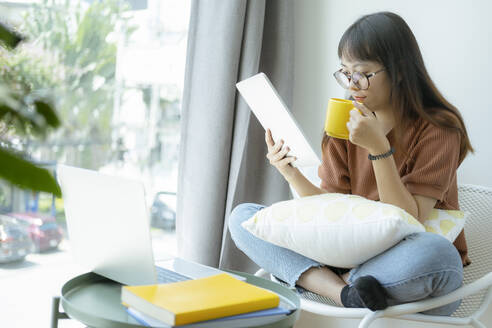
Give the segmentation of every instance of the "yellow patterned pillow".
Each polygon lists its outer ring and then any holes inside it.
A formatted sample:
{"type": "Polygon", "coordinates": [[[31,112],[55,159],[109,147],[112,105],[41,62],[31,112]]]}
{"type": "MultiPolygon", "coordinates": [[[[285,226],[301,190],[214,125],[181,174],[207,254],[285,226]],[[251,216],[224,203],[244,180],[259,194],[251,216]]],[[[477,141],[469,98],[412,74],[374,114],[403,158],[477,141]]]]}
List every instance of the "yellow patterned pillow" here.
{"type": "Polygon", "coordinates": [[[439,234],[443,236],[451,242],[455,240],[463,228],[465,224],[466,218],[468,217],[468,213],[457,210],[449,210],[433,209],[430,215],[424,222],[424,226],[426,231],[439,234]]]}
{"type": "MultiPolygon", "coordinates": [[[[318,195],[279,202],[258,212],[252,218],[242,223],[243,227],[259,238],[279,246],[284,247],[325,264],[337,267],[352,268],[393,246],[409,234],[426,230],[423,225],[412,216],[398,207],[385,203],[369,200],[360,196],[332,193],[318,195]]],[[[450,211],[434,210],[427,224],[429,230],[434,229],[433,232],[440,232],[447,238],[457,235],[461,230],[464,219],[457,211],[450,211]]]]}

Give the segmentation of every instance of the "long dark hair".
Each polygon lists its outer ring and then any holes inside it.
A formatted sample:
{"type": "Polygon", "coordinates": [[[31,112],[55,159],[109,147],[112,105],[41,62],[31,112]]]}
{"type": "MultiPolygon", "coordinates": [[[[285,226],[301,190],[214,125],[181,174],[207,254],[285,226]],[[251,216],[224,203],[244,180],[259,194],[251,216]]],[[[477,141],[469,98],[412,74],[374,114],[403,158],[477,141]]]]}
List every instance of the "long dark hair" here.
{"type": "MultiPolygon", "coordinates": [[[[448,102],[435,86],[427,71],[417,42],[407,23],[398,15],[390,12],[380,12],[361,17],[346,30],[339,43],[337,56],[364,61],[375,61],[381,63],[385,68],[391,83],[390,102],[394,110],[396,126],[393,130],[397,141],[401,141],[402,132],[410,126],[416,119],[421,118],[437,126],[458,131],[461,137],[460,153],[459,162],[463,160],[469,151],[473,152],[463,119],[457,108],[448,102]]],[[[324,147],[329,137],[325,134],[323,138],[322,146],[324,147]]]]}

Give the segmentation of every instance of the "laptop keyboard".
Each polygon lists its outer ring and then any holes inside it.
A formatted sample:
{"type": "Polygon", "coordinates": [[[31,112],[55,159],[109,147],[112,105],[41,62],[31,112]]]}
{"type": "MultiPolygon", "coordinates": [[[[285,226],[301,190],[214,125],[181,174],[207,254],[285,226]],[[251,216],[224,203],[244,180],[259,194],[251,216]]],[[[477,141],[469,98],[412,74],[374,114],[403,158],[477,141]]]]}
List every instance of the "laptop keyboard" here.
{"type": "Polygon", "coordinates": [[[169,283],[183,281],[187,280],[191,280],[190,278],[173,271],[166,269],[162,267],[156,266],[157,275],[157,279],[158,283],[169,283]]]}

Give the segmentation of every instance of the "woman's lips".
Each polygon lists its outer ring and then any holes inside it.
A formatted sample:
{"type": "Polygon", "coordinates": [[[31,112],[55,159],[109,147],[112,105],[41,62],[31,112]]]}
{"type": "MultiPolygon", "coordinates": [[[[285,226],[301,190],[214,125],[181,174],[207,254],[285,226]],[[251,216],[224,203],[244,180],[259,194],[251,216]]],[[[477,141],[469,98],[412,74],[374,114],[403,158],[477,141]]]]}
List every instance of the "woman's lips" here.
{"type": "Polygon", "coordinates": [[[361,102],[367,97],[361,97],[353,96],[356,101],[361,102]]]}

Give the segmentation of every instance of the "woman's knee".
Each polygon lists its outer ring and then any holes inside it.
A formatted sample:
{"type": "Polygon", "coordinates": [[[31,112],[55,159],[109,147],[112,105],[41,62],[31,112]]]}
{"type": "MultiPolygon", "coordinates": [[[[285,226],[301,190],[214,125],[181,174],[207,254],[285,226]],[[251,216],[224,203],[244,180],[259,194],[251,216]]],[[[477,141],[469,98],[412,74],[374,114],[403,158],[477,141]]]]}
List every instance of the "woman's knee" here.
{"type": "Polygon", "coordinates": [[[265,206],[257,204],[251,203],[243,203],[236,206],[231,213],[228,220],[228,226],[231,234],[234,234],[238,229],[242,229],[241,224],[247,220],[251,217],[262,208],[265,206]]]}
{"type": "Polygon", "coordinates": [[[448,267],[440,272],[437,272],[434,279],[432,287],[432,292],[429,297],[437,297],[442,296],[448,294],[461,287],[463,283],[463,271],[462,262],[460,261],[459,265],[453,266],[448,267]]]}
{"type": "Polygon", "coordinates": [[[408,236],[398,244],[386,252],[382,257],[382,264],[389,264],[388,260],[394,263],[398,262],[399,270],[403,277],[407,274],[412,276],[424,274],[432,272],[447,270],[454,270],[462,273],[462,264],[460,256],[454,245],[443,237],[434,233],[422,232],[424,233],[416,233],[408,236]]]}
{"type": "MultiPolygon", "coordinates": [[[[410,235],[406,241],[408,245],[402,245],[402,249],[394,255],[399,255],[402,260],[401,264],[400,279],[405,280],[411,280],[420,277],[428,276],[432,280],[431,291],[445,290],[445,284],[451,284],[452,291],[458,287],[453,288],[457,281],[461,283],[463,276],[463,269],[460,256],[454,245],[442,236],[432,233],[424,232],[410,235]]],[[[434,296],[432,292],[430,296],[434,296]]]]}
{"type": "MultiPolygon", "coordinates": [[[[463,277],[463,269],[460,256],[453,244],[441,236],[431,233],[419,233],[408,236],[400,245],[396,246],[395,251],[392,255],[399,258],[404,261],[399,261],[398,269],[394,269],[386,272],[387,274],[382,280],[388,279],[382,283],[388,294],[397,304],[407,302],[416,301],[421,299],[439,297],[447,294],[457,289],[462,285],[463,277]]],[[[443,315],[448,315],[453,312],[459,306],[460,302],[456,302],[439,308],[431,310],[428,314],[443,315]]]]}
{"type": "MultiPolygon", "coordinates": [[[[463,280],[463,274],[454,270],[441,273],[440,275],[436,275],[434,284],[432,292],[429,297],[433,298],[446,295],[454,291],[462,286],[463,280]]],[[[447,316],[452,314],[461,304],[461,299],[452,303],[433,309],[421,313],[435,315],[443,315],[447,316]]]]}
{"type": "MultiPolygon", "coordinates": [[[[446,295],[462,286],[463,277],[461,272],[452,268],[448,268],[439,271],[423,273],[412,278],[405,279],[401,281],[390,284],[385,284],[384,288],[388,296],[390,305],[393,305],[417,301],[424,299],[437,297],[446,295]]],[[[456,302],[424,312],[427,314],[440,315],[449,315],[455,311],[460,305],[460,300],[456,302]]]]}
{"type": "Polygon", "coordinates": [[[447,270],[456,271],[457,274],[463,274],[463,268],[461,258],[455,246],[445,238],[434,233],[425,232],[416,234],[415,244],[422,247],[415,259],[420,263],[420,270],[426,271],[447,270]]]}
{"type": "Polygon", "coordinates": [[[358,267],[352,270],[350,277],[351,282],[359,276],[368,275],[373,275],[383,284],[393,284],[403,281],[412,279],[425,274],[450,269],[458,272],[462,272],[462,264],[459,254],[453,244],[441,236],[430,233],[417,233],[408,236],[395,246],[369,260],[358,267]]]}

